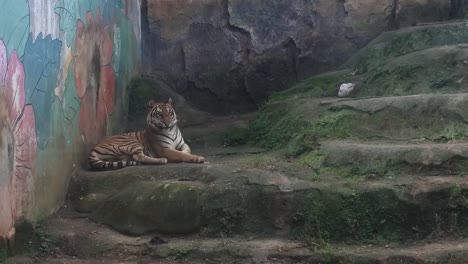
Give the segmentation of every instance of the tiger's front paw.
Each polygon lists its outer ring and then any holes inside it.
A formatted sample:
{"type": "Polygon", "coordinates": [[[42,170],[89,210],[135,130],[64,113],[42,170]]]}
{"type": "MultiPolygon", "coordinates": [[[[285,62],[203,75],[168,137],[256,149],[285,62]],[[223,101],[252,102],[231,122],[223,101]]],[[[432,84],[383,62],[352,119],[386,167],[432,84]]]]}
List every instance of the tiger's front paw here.
{"type": "Polygon", "coordinates": [[[168,162],[169,161],[165,158],[160,158],[159,161],[160,159],[160,164],[167,164],[168,162]]]}
{"type": "Polygon", "coordinates": [[[196,163],[203,163],[205,162],[205,158],[201,156],[194,156],[191,161],[191,162],[196,163]]]}

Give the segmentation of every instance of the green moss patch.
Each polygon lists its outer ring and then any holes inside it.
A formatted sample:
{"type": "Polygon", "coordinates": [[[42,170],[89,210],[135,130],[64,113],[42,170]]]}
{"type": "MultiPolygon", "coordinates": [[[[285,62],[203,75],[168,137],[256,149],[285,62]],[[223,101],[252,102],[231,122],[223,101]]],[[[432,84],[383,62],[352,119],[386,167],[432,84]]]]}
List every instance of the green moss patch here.
{"type": "Polygon", "coordinates": [[[294,99],[322,97],[332,97],[336,96],[339,87],[342,83],[347,82],[352,82],[357,80],[355,76],[354,78],[351,70],[346,69],[344,70],[327,73],[311,77],[295,85],[291,88],[287,90],[280,92],[275,93],[271,96],[270,100],[271,102],[284,101],[294,99]]]}
{"type": "Polygon", "coordinates": [[[201,204],[199,200],[201,190],[196,186],[179,183],[171,183],[163,184],[155,182],[140,182],[132,185],[125,189],[120,193],[105,201],[99,209],[93,213],[92,218],[99,222],[105,223],[123,232],[131,234],[143,234],[150,231],[157,231],[165,233],[186,233],[195,231],[200,227],[202,212],[201,204]]]}
{"type": "Polygon", "coordinates": [[[468,42],[468,25],[464,22],[451,23],[436,25],[437,24],[410,28],[394,31],[384,33],[372,41],[364,48],[358,52],[346,63],[341,67],[346,68],[357,68],[359,73],[364,72],[390,58],[393,58],[413,52],[439,46],[462,44],[468,42]]]}
{"type": "Polygon", "coordinates": [[[308,194],[304,200],[303,207],[301,215],[304,226],[303,235],[307,238],[313,240],[319,239],[323,241],[351,239],[358,243],[373,241],[398,241],[406,237],[411,236],[411,226],[416,226],[417,217],[413,216],[410,212],[416,213],[418,209],[400,199],[393,190],[385,189],[359,193],[348,190],[344,192],[329,191],[315,192],[308,194]]]}
{"type": "Polygon", "coordinates": [[[356,96],[367,96],[371,95],[375,96],[404,95],[430,93],[449,93],[466,92],[468,83],[464,80],[468,77],[466,71],[468,55],[468,51],[466,47],[453,46],[429,48],[393,58],[383,59],[362,71],[359,76],[363,81],[356,96]]]}
{"type": "Polygon", "coordinates": [[[236,145],[248,143],[252,143],[256,145],[270,149],[277,148],[283,146],[293,138],[299,135],[303,128],[307,126],[307,123],[302,119],[300,114],[294,111],[295,110],[294,106],[286,104],[278,104],[277,107],[269,107],[258,112],[248,128],[244,129],[239,129],[227,134],[224,138],[225,145],[236,145]]]}
{"type": "Polygon", "coordinates": [[[418,238],[423,238],[430,234],[434,236],[441,236],[452,235],[465,236],[467,232],[468,194],[466,186],[451,185],[421,195],[418,201],[411,201],[404,195],[397,190],[384,188],[369,190],[340,189],[313,191],[305,195],[298,212],[299,234],[306,240],[317,242],[344,241],[357,244],[366,243],[384,244],[390,242],[399,242],[403,240],[418,238]]]}
{"type": "Polygon", "coordinates": [[[347,139],[374,140],[378,139],[435,142],[459,141],[466,139],[468,130],[466,110],[468,96],[447,94],[437,95],[431,95],[356,99],[352,100],[322,99],[304,99],[270,103],[260,110],[248,129],[243,131],[243,134],[237,134],[236,141],[253,143],[271,149],[285,148],[286,156],[297,156],[315,148],[316,143],[326,139],[347,139]],[[443,119],[444,125],[440,125],[443,119]]]}
{"type": "Polygon", "coordinates": [[[59,242],[53,239],[42,227],[41,223],[33,223],[26,221],[24,221],[19,223],[15,226],[16,232],[14,243],[9,245],[0,243],[0,257],[5,258],[10,255],[15,255],[20,254],[27,255],[33,257],[37,257],[46,256],[54,252],[55,249],[59,242]]]}

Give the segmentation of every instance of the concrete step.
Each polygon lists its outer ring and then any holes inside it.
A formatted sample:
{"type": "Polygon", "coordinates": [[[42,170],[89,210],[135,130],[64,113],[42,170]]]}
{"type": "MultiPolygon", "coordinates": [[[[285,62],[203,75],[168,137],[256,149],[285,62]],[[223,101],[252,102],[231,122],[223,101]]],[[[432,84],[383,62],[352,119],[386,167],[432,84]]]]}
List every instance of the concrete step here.
{"type": "MultiPolygon", "coordinates": [[[[298,123],[305,123],[305,133],[311,134],[321,138],[346,138],[406,140],[413,139],[436,141],[462,140],[468,138],[468,113],[467,109],[468,93],[460,94],[428,94],[405,96],[341,99],[334,98],[310,99],[299,100],[288,108],[288,113],[283,117],[291,119],[292,127],[298,123]]],[[[275,116],[275,111],[282,111],[277,107],[283,103],[272,104],[264,111],[271,116],[275,116]]],[[[274,117],[270,122],[273,130],[277,121],[274,117]]]]}
{"type": "Polygon", "coordinates": [[[47,221],[44,227],[52,239],[59,242],[56,254],[40,258],[30,262],[6,262],[11,263],[133,263],[177,264],[182,263],[222,263],[226,264],[235,263],[257,264],[262,263],[302,263],[325,264],[348,263],[397,263],[401,264],[424,263],[438,264],[447,263],[457,264],[465,263],[468,256],[468,240],[458,238],[434,238],[423,241],[400,244],[391,243],[377,244],[352,245],[341,243],[311,243],[283,237],[258,236],[244,237],[224,237],[220,236],[212,238],[193,236],[174,237],[157,234],[135,237],[123,235],[104,226],[100,226],[86,219],[63,210],[47,221]]]}
{"type": "Polygon", "coordinates": [[[401,175],[418,175],[427,176],[450,175],[464,175],[468,168],[468,143],[459,142],[457,143],[421,143],[394,141],[350,141],[334,140],[320,142],[320,147],[300,158],[320,174],[324,175],[328,174],[337,175],[345,177],[397,177],[401,175]]]}
{"type": "MultiPolygon", "coordinates": [[[[336,241],[365,241],[374,240],[407,241],[413,239],[422,239],[434,232],[451,233],[463,230],[467,223],[468,207],[465,200],[468,195],[468,178],[461,176],[428,177],[412,175],[396,175],[384,177],[367,177],[355,178],[323,173],[305,160],[295,161],[280,159],[267,161],[266,166],[258,160],[267,153],[234,155],[232,151],[225,151],[231,155],[215,155],[206,159],[211,163],[203,164],[171,164],[160,166],[143,166],[127,168],[115,171],[99,172],[80,171],[71,184],[70,199],[76,209],[89,215],[94,221],[108,225],[124,234],[141,235],[156,231],[171,234],[197,233],[206,236],[264,234],[336,241]]],[[[366,154],[355,154],[351,151],[353,144],[342,148],[343,157],[347,156],[351,159],[366,154]]],[[[320,151],[333,153],[340,151],[339,145],[324,144],[320,151]]],[[[321,165],[331,167],[340,160],[331,154],[321,165]]]]}
{"type": "Polygon", "coordinates": [[[468,93],[460,94],[428,94],[405,96],[379,97],[343,99],[333,98],[306,98],[291,100],[271,102],[262,110],[252,122],[243,141],[267,148],[276,149],[284,149],[284,156],[297,157],[314,149],[323,142],[330,140],[379,141],[392,141],[398,144],[427,143],[437,143],[468,142],[468,117],[466,108],[468,101],[468,93]]]}

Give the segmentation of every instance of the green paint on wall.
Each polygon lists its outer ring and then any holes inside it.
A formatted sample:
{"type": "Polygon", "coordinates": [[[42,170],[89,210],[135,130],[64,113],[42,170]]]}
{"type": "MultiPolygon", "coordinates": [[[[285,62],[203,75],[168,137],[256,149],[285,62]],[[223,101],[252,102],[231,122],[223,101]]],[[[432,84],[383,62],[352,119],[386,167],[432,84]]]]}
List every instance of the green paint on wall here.
{"type": "Polygon", "coordinates": [[[13,50],[17,50],[20,59],[24,53],[25,46],[28,39],[30,29],[29,22],[30,22],[29,15],[29,7],[27,1],[7,0],[2,0],[0,11],[0,39],[2,39],[7,47],[7,52],[9,57],[13,50]]]}

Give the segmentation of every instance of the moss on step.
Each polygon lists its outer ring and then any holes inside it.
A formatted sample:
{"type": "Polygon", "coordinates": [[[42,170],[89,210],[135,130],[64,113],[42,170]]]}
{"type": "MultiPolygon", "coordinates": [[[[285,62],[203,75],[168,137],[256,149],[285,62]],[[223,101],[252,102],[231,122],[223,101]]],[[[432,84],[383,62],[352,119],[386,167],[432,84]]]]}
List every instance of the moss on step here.
{"type": "Polygon", "coordinates": [[[423,217],[429,223],[427,224],[434,227],[434,235],[454,234],[464,237],[468,235],[468,191],[466,186],[456,185],[449,188],[442,188],[427,195],[426,199],[431,202],[431,206],[423,210],[423,217]]]}
{"type": "Polygon", "coordinates": [[[257,116],[250,125],[249,141],[254,142],[258,145],[267,148],[276,148],[282,146],[293,138],[299,135],[303,128],[307,126],[306,121],[302,119],[300,113],[296,112],[296,108],[285,103],[281,105],[281,107],[270,108],[267,110],[258,112],[257,116]]]}
{"type": "Polygon", "coordinates": [[[422,195],[416,203],[395,189],[382,188],[371,190],[337,189],[329,190],[324,189],[307,193],[301,203],[297,219],[300,227],[297,231],[306,240],[322,243],[327,243],[333,241],[345,241],[358,244],[366,243],[385,244],[391,242],[400,242],[409,238],[423,238],[430,234],[434,237],[452,235],[457,235],[463,237],[468,234],[468,191],[466,186],[451,185],[422,195]]]}
{"type": "Polygon", "coordinates": [[[244,141],[254,142],[263,147],[272,148],[282,147],[293,141],[312,142],[314,137],[318,139],[343,139],[347,138],[366,139],[382,139],[415,140],[423,139],[433,141],[463,140],[467,137],[468,125],[463,121],[464,109],[462,104],[456,105],[453,100],[465,100],[463,96],[455,98],[441,96],[432,98],[428,96],[419,98],[406,98],[373,99],[335,103],[328,105],[321,105],[315,100],[307,100],[289,107],[276,104],[269,105],[259,112],[248,132],[243,131],[244,141]],[[441,125],[440,120],[444,120],[444,125],[441,125]],[[410,110],[413,115],[407,115],[410,110]]]}
{"type": "Polygon", "coordinates": [[[99,209],[92,214],[92,218],[99,222],[105,223],[123,232],[131,234],[142,234],[152,231],[158,231],[164,233],[187,233],[195,231],[200,227],[202,216],[202,206],[199,199],[201,189],[196,186],[182,183],[139,182],[127,187],[120,193],[105,201],[99,209]]]}
{"type": "Polygon", "coordinates": [[[463,175],[468,168],[468,159],[465,144],[459,145],[455,144],[447,146],[441,145],[397,145],[375,144],[357,144],[337,141],[339,142],[326,142],[322,144],[319,150],[312,151],[299,157],[296,162],[303,164],[312,170],[317,177],[325,179],[331,177],[344,177],[350,179],[374,179],[390,177],[404,177],[410,175],[434,176],[463,175]]]}
{"type": "Polygon", "coordinates": [[[233,130],[222,136],[223,147],[224,146],[234,146],[243,145],[247,143],[248,143],[249,137],[249,129],[247,128],[238,128],[233,130]]]}
{"type": "Polygon", "coordinates": [[[216,235],[229,236],[239,230],[242,222],[246,216],[247,210],[247,204],[244,203],[245,199],[244,198],[246,194],[244,191],[239,192],[231,189],[217,189],[205,193],[202,199],[204,200],[203,216],[204,228],[203,233],[210,235],[216,235]]]}
{"type": "Polygon", "coordinates": [[[336,96],[339,87],[342,83],[346,82],[350,82],[357,81],[357,78],[353,75],[351,70],[346,69],[341,71],[331,72],[311,77],[295,85],[291,88],[287,90],[279,92],[274,93],[270,98],[270,102],[274,102],[290,100],[292,99],[295,100],[303,98],[328,97],[336,96]]]}
{"type": "Polygon", "coordinates": [[[393,176],[402,173],[426,173],[430,175],[446,174],[451,175],[461,173],[468,167],[468,163],[464,157],[457,158],[455,153],[450,154],[446,157],[436,154],[442,160],[433,162],[427,159],[423,162],[413,161],[407,162],[406,159],[415,160],[407,150],[400,153],[393,153],[390,155],[404,155],[393,158],[385,158],[383,153],[379,159],[354,161],[354,155],[350,152],[342,159],[350,162],[330,162],[327,156],[334,155],[340,156],[340,150],[333,153],[316,153],[308,157],[308,153],[318,150],[321,144],[326,140],[371,141],[379,140],[390,141],[398,140],[399,144],[409,144],[447,142],[462,141],[468,138],[468,127],[466,109],[468,94],[445,94],[443,95],[421,95],[398,97],[372,98],[350,100],[322,99],[304,99],[270,103],[263,108],[252,123],[248,131],[242,131],[246,135],[244,140],[270,149],[276,149],[287,159],[301,157],[303,164],[322,174],[332,174],[350,177],[362,175],[393,176]],[[310,165],[317,161],[312,159],[318,154],[325,158],[327,162],[318,168],[310,165]]]}
{"type": "Polygon", "coordinates": [[[355,243],[381,242],[396,241],[412,236],[411,227],[417,225],[417,217],[412,212],[416,214],[417,208],[401,199],[396,194],[394,190],[386,189],[357,193],[350,190],[338,191],[325,191],[308,193],[303,202],[303,208],[301,214],[301,220],[303,223],[303,234],[307,239],[324,241],[337,240],[351,240],[355,243]]]}

